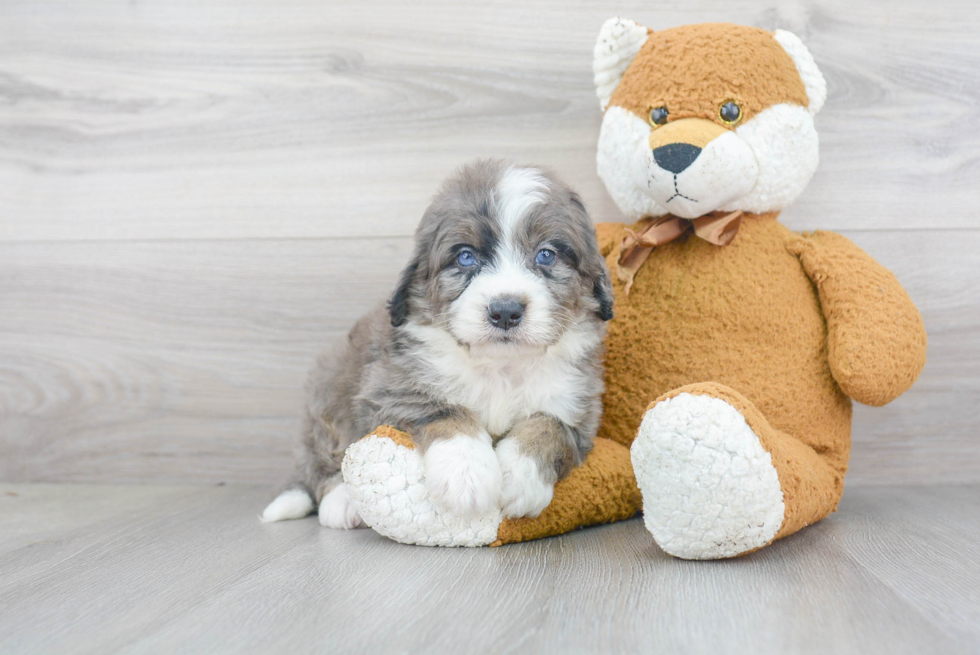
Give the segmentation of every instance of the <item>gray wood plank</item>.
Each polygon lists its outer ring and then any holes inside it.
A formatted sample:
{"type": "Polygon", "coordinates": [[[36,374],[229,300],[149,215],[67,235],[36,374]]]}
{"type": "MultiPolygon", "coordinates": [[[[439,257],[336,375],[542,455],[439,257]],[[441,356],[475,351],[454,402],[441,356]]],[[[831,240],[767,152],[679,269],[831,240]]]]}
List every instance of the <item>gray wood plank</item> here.
{"type": "MultiPolygon", "coordinates": [[[[31,243],[0,244],[0,479],[28,481],[280,482],[290,472],[305,374],[322,345],[348,330],[358,316],[385,297],[410,249],[409,239],[31,243]]],[[[980,231],[922,233],[863,231],[846,233],[896,272],[924,313],[930,336],[929,364],[913,391],[886,408],[857,408],[850,484],[980,481],[980,442],[973,408],[980,404],[980,345],[974,337],[980,327],[980,301],[969,271],[977,269],[980,231]]]]}
{"type": "Polygon", "coordinates": [[[595,148],[600,118],[591,80],[591,51],[601,21],[620,12],[655,28],[720,19],[796,31],[806,40],[829,81],[830,99],[818,120],[824,162],[807,192],[786,216],[795,229],[974,227],[979,139],[972,110],[980,103],[980,18],[974,2],[950,0],[920,6],[911,2],[759,2],[700,0],[696,3],[536,2],[371,4],[356,0],[240,3],[236,0],[120,2],[23,0],[0,5],[0,91],[5,99],[0,123],[0,240],[213,238],[408,235],[436,185],[456,164],[476,156],[501,156],[553,166],[579,189],[599,220],[619,216],[595,174],[595,148]]]}
{"type": "Polygon", "coordinates": [[[936,625],[980,649],[980,550],[975,546],[980,540],[980,486],[963,487],[952,494],[945,488],[928,486],[902,489],[890,488],[885,494],[856,492],[848,495],[840,510],[859,520],[841,522],[837,535],[848,555],[909,603],[920,605],[923,615],[936,625]],[[960,544],[972,544],[961,550],[957,557],[949,556],[953,549],[960,549],[960,544]]]}
{"type": "Polygon", "coordinates": [[[855,404],[851,468],[847,479],[849,484],[880,484],[977,482],[980,468],[980,427],[974,408],[980,406],[980,342],[976,338],[980,316],[980,296],[974,283],[975,271],[980,271],[980,231],[957,231],[913,235],[898,233],[882,234],[870,231],[842,232],[895,273],[923,314],[929,339],[926,367],[913,388],[898,400],[880,409],[855,404]]]}
{"type": "MultiPolygon", "coordinates": [[[[317,523],[296,524],[274,534],[256,531],[258,506],[269,495],[266,489],[245,490],[233,487],[185,488],[182,495],[162,494],[143,503],[138,512],[118,516],[89,528],[65,531],[58,539],[34,543],[0,554],[4,571],[0,610],[4,617],[0,630],[0,652],[113,652],[128,640],[147,632],[178,605],[199,603],[215,593],[220,586],[232,583],[235,577],[278,556],[317,523]]],[[[87,503],[73,500],[71,484],[52,494],[81,513],[87,510],[87,503]]],[[[103,492],[113,499],[130,492],[131,487],[105,486],[103,492]]]]}
{"type": "MultiPolygon", "coordinates": [[[[0,553],[6,553],[30,545],[35,548],[40,545],[59,542],[67,534],[93,530],[110,521],[122,517],[131,520],[153,503],[170,503],[181,497],[199,493],[200,487],[175,486],[167,487],[152,485],[108,489],[100,485],[15,484],[0,482],[0,515],[3,519],[0,534],[0,553]]],[[[3,579],[8,585],[12,580],[11,575],[23,572],[6,570],[3,579]]]]}
{"type": "Polygon", "coordinates": [[[347,331],[357,317],[379,302],[407,257],[408,239],[390,240],[284,241],[34,244],[8,245],[0,256],[0,293],[4,307],[0,330],[0,479],[67,481],[228,480],[269,481],[284,479],[290,470],[303,399],[303,380],[317,352],[347,331]]]}
{"type": "MultiPolygon", "coordinates": [[[[69,521],[56,539],[50,530],[62,524],[63,511],[50,512],[57,502],[81,513],[94,501],[92,488],[76,495],[74,486],[5,485],[21,495],[4,498],[4,517],[33,517],[45,527],[46,543],[0,549],[0,650],[6,653],[291,652],[481,652],[898,653],[977,653],[980,649],[979,598],[980,566],[974,545],[980,533],[980,490],[977,486],[913,488],[873,487],[847,489],[839,514],[754,555],[723,562],[686,562],[666,557],[654,544],[638,519],[542,541],[496,549],[454,550],[401,546],[368,531],[325,531],[312,519],[263,526],[255,517],[268,492],[256,487],[198,487],[175,499],[172,489],[142,490],[143,511],[108,517],[83,527],[69,521]],[[28,571],[11,580],[7,571],[28,571]]],[[[110,503],[133,488],[101,486],[110,503]]]]}

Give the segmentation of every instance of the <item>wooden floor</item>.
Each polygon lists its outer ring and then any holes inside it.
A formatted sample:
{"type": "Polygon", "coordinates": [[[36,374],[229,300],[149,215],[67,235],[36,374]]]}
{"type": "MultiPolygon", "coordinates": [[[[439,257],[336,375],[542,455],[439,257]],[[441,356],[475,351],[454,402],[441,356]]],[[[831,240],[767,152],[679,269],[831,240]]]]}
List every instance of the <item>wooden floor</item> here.
{"type": "Polygon", "coordinates": [[[564,537],[495,549],[455,550],[401,546],[366,530],[345,532],[322,529],[314,519],[263,525],[256,518],[269,489],[255,486],[114,486],[0,484],[0,653],[223,653],[421,653],[597,652],[730,653],[978,653],[980,642],[980,486],[849,488],[838,514],[770,548],[741,559],[719,562],[687,562],[668,558],[655,546],[640,520],[585,530],[564,537]]]}

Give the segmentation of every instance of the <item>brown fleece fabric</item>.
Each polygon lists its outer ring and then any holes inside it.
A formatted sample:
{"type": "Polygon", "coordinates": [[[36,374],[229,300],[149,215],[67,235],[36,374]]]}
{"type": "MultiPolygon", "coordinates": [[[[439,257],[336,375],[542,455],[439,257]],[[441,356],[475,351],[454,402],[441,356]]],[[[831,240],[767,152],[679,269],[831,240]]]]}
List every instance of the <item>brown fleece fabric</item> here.
{"type": "Polygon", "coordinates": [[[411,450],[415,449],[416,445],[410,435],[402,431],[387,425],[382,425],[375,429],[372,435],[384,438],[389,438],[397,444],[411,450]]]}
{"type": "Polygon", "coordinates": [[[661,127],[651,130],[648,144],[651,149],[655,149],[661,146],[673,143],[684,143],[698,147],[703,148],[714,139],[728,132],[728,130],[712,121],[701,118],[685,118],[671,121],[661,127]]]}
{"type": "Polygon", "coordinates": [[[649,37],[631,64],[611,97],[609,106],[625,107],[647,121],[651,108],[667,107],[668,122],[684,118],[704,118],[729,128],[720,118],[719,111],[722,104],[731,100],[741,107],[740,125],[773,104],[792,103],[807,107],[809,103],[804,84],[793,61],[769,32],[758,28],[722,23],[705,23],[649,32],[649,37]]]}
{"type": "MultiPolygon", "coordinates": [[[[845,472],[849,449],[851,403],[835,382],[828,363],[826,325],[817,295],[798,258],[787,249],[787,244],[800,238],[778,222],[776,214],[756,215],[745,214],[738,234],[729,246],[718,247],[698,238],[682,238],[655,248],[635,276],[631,293],[625,298],[619,276],[612,275],[616,300],[614,320],[608,325],[603,423],[599,435],[630,445],[650,401],[678,387],[697,382],[716,382],[737,390],[757,407],[775,429],[795,436],[827,459],[839,472],[845,472]]],[[[607,256],[607,264],[615,271],[619,254],[618,246],[607,256]]]]}
{"type": "Polygon", "coordinates": [[[759,438],[763,448],[771,454],[783,492],[785,509],[783,523],[774,540],[791,534],[806,526],[819,521],[836,508],[843,491],[844,475],[832,467],[811,448],[796,438],[773,429],[765,417],[748,399],[729,387],[715,383],[709,382],[683,386],[665,394],[649,405],[648,409],[663,400],[685,393],[693,395],[706,395],[724,400],[742,414],[749,426],[759,438]]]}
{"type": "Polygon", "coordinates": [[[604,439],[596,439],[592,450],[583,464],[554,486],[554,499],[538,518],[503,519],[498,530],[498,539],[490,545],[497,546],[562,534],[581,527],[624,520],[640,511],[642,500],[632,468],[629,449],[618,443],[604,439]]]}
{"type": "MultiPolygon", "coordinates": [[[[606,390],[600,435],[630,445],[652,397],[662,399],[685,391],[721,397],[739,410],[772,456],[784,495],[786,515],[776,538],[786,536],[834,511],[841,494],[850,450],[851,393],[863,402],[886,403],[911,385],[924,363],[925,333],[917,310],[892,274],[843,237],[829,233],[796,235],[776,221],[779,214],[746,215],[732,244],[719,248],[699,239],[683,238],[655,248],[636,274],[629,297],[623,295],[623,282],[613,274],[616,318],[610,323],[606,344],[606,390]]],[[[611,244],[606,261],[615,272],[626,228],[621,225],[618,239],[608,224],[596,229],[611,244]]]]}
{"type": "Polygon", "coordinates": [[[805,234],[790,244],[790,250],[799,257],[809,277],[815,283],[828,327],[829,364],[835,379],[845,394],[861,403],[876,406],[887,404],[910,388],[925,364],[927,339],[921,315],[895,277],[845,237],[835,233],[819,231],[805,234]]]}
{"type": "Polygon", "coordinates": [[[599,249],[603,257],[607,257],[613,250],[618,248],[622,239],[624,225],[620,223],[600,223],[595,226],[596,230],[599,249]]]}

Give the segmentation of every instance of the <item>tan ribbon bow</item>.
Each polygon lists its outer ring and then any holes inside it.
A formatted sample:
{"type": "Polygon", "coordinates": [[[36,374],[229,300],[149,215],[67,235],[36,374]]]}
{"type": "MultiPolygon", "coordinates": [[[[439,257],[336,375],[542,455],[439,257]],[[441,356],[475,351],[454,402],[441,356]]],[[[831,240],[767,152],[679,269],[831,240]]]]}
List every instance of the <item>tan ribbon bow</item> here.
{"type": "Polygon", "coordinates": [[[636,225],[637,231],[627,229],[628,235],[624,238],[618,263],[618,277],[627,284],[624,290],[628,296],[636,273],[649,256],[654,247],[667,243],[691,231],[696,236],[717,246],[729,245],[735,237],[741,224],[742,211],[735,211],[730,213],[716,212],[693,219],[685,219],[670,215],[661,217],[644,219],[636,225]]]}

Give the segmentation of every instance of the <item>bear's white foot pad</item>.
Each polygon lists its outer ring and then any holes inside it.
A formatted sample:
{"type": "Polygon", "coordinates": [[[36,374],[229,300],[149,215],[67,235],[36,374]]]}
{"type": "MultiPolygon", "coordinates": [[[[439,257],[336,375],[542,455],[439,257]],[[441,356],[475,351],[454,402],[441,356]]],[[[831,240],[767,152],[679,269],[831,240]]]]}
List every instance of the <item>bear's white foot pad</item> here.
{"type": "Polygon", "coordinates": [[[431,503],[426,486],[423,461],[417,451],[399,445],[387,438],[371,435],[360,440],[348,447],[342,465],[342,471],[348,494],[362,520],[379,534],[401,543],[431,546],[485,546],[496,540],[503,512],[497,507],[470,518],[452,515],[431,503]]]}
{"type": "Polygon", "coordinates": [[[724,400],[708,396],[683,393],[658,404],[646,412],[630,452],[637,481],[643,497],[643,513],[646,526],[662,549],[669,554],[683,559],[715,559],[735,556],[766,545],[772,540],[782,525],[785,509],[782,491],[771,457],[740,413],[724,400]]]}

